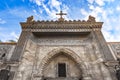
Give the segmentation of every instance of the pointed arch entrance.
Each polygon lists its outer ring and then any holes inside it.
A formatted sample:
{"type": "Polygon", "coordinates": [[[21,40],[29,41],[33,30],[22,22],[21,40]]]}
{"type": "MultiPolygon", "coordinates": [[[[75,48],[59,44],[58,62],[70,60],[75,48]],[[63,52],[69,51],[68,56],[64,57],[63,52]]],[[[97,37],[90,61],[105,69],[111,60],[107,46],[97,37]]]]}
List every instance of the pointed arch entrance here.
{"type": "Polygon", "coordinates": [[[43,77],[44,79],[51,80],[51,79],[53,80],[57,78],[66,78],[64,79],[68,78],[69,80],[73,80],[77,78],[79,80],[82,78],[82,68],[81,64],[83,64],[82,61],[78,55],[73,51],[69,49],[65,48],[57,49],[59,48],[55,49],[48,53],[43,59],[42,63],[40,65],[40,73],[43,77]]]}

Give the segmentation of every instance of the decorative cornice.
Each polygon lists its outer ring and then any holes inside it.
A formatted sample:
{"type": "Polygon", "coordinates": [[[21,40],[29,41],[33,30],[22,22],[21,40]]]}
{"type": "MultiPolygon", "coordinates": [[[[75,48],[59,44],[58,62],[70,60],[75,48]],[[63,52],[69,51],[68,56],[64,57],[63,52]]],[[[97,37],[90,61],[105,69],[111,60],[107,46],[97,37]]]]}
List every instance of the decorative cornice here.
{"type": "Polygon", "coordinates": [[[23,32],[24,31],[37,31],[35,32],[40,31],[54,31],[55,32],[60,31],[64,31],[62,32],[67,31],[69,32],[70,30],[70,32],[75,30],[76,31],[83,31],[83,30],[87,31],[89,29],[90,30],[95,29],[93,30],[98,30],[99,28],[99,31],[102,27],[103,22],[96,22],[94,17],[90,16],[89,17],[87,21],[83,20],[82,22],[81,20],[75,21],[77,20],[70,21],[72,20],[66,21],[67,20],[61,21],[52,21],[54,20],[48,21],[43,21],[45,20],[41,21],[35,21],[33,20],[33,16],[30,17],[26,19],[28,20],[26,22],[22,22],[20,23],[22,27],[23,32]]]}
{"type": "Polygon", "coordinates": [[[35,29],[86,29],[97,28],[101,29],[102,27],[103,22],[61,22],[63,23],[55,22],[43,22],[45,23],[41,22],[35,22],[33,23],[21,23],[22,28],[23,30],[26,29],[32,29],[30,30],[35,29]]]}

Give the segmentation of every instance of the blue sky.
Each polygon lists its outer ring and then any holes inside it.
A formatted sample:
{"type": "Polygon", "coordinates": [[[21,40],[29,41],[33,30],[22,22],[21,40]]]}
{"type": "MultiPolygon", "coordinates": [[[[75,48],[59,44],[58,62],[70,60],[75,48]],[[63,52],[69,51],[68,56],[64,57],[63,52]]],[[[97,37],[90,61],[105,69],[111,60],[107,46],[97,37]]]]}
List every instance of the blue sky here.
{"type": "Polygon", "coordinates": [[[120,41],[120,0],[0,0],[0,41],[1,39],[4,43],[5,42],[9,40],[15,40],[20,37],[19,36],[21,32],[21,28],[19,23],[22,22],[26,21],[26,18],[32,15],[34,16],[35,20],[57,20],[58,16],[54,15],[57,13],[61,10],[67,13],[67,16],[65,16],[66,21],[67,20],[87,20],[88,16],[91,15],[97,18],[95,19],[98,21],[104,22],[103,26],[102,31],[106,40],[106,41],[110,42],[110,41],[114,42],[115,41],[120,41]]]}

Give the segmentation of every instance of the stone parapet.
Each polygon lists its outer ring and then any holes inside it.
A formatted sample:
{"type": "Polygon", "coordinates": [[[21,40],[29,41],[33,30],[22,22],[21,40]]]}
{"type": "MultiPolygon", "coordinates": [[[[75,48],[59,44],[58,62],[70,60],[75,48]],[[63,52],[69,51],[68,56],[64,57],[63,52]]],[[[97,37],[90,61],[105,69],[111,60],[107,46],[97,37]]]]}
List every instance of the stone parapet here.
{"type": "Polygon", "coordinates": [[[48,21],[49,20],[45,21],[43,20],[41,21],[37,20],[39,21],[35,21],[33,18],[33,16],[29,17],[28,17],[26,22],[22,22],[20,23],[21,25],[22,30],[24,31],[39,32],[86,32],[94,30],[101,30],[103,22],[96,22],[94,17],[90,16],[89,16],[88,20],[84,21],[86,20],[68,20],[70,21],[65,20],[61,21],[61,20],[52,21],[54,20],[48,21]]]}
{"type": "Polygon", "coordinates": [[[102,27],[103,22],[81,22],[77,21],[67,22],[68,21],[60,22],[57,21],[53,22],[33,22],[29,23],[23,22],[20,23],[22,27],[22,30],[26,31],[30,31],[35,32],[36,30],[36,32],[40,31],[44,31],[45,29],[49,29],[50,30],[54,29],[54,31],[58,31],[62,30],[63,31],[67,29],[68,31],[72,32],[72,30],[75,31],[75,29],[80,31],[81,30],[85,31],[86,30],[91,30],[91,28],[96,30],[97,29],[101,29],[102,27]]]}

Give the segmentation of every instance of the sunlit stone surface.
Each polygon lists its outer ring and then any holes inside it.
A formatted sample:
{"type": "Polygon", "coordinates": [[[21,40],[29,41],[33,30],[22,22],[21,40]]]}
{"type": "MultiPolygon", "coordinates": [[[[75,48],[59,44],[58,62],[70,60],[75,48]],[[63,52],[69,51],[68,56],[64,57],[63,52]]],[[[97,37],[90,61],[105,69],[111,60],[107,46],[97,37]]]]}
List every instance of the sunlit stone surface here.
{"type": "Polygon", "coordinates": [[[107,43],[104,38],[102,33],[101,32],[102,24],[104,23],[100,22],[96,22],[94,17],[90,16],[89,17],[87,21],[66,21],[63,19],[61,19],[57,21],[35,21],[33,20],[33,16],[32,16],[28,18],[27,17],[27,22],[22,22],[20,23],[22,27],[22,32],[20,37],[17,43],[0,43],[0,69],[5,69],[9,64],[11,67],[10,71],[11,71],[9,80],[117,80],[115,75],[115,71],[114,66],[118,64],[116,60],[118,58],[120,58],[120,43],[113,43],[111,42],[107,43]],[[66,75],[62,77],[58,76],[63,73],[58,70],[59,69],[63,67],[65,70],[62,72],[66,75]],[[57,64],[63,64],[65,65],[61,67],[57,64]],[[5,56],[2,55],[5,54],[5,56]]]}

